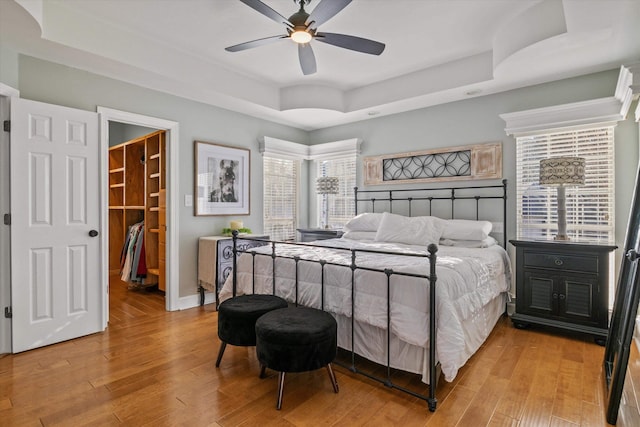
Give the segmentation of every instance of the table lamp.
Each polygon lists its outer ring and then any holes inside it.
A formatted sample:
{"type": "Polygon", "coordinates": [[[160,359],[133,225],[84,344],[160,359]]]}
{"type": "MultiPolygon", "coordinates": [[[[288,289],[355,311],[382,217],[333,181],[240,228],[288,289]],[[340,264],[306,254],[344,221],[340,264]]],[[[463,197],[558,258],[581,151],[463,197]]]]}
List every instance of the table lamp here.
{"type": "Polygon", "coordinates": [[[324,196],[324,200],[326,200],[325,212],[324,228],[327,229],[329,228],[329,215],[328,194],[339,194],[339,179],[336,177],[318,177],[316,181],[316,190],[318,194],[322,194],[324,196]]]}
{"type": "Polygon", "coordinates": [[[580,157],[556,157],[540,160],[539,184],[542,186],[557,186],[558,232],[554,239],[567,241],[571,239],[566,234],[566,213],[565,188],[571,186],[585,185],[585,159],[580,157]]]}

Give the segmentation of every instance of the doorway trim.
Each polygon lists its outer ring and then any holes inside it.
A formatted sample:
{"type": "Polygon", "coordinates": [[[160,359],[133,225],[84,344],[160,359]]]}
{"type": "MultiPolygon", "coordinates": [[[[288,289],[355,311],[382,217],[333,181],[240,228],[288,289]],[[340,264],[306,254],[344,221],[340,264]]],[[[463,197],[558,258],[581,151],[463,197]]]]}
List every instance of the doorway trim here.
{"type": "MultiPolygon", "coordinates": [[[[0,234],[0,272],[0,311],[3,311],[5,307],[11,306],[11,277],[10,266],[11,268],[10,226],[0,224],[1,229],[0,234]]],[[[3,191],[0,191],[0,214],[10,213],[10,170],[9,152],[10,134],[0,129],[0,161],[0,178],[3,191]]],[[[10,119],[10,106],[12,97],[19,97],[19,90],[0,82],[0,122],[10,119]]],[[[11,353],[12,351],[11,319],[5,317],[0,313],[0,345],[0,354],[11,353]]]]}
{"type": "MultiPolygon", "coordinates": [[[[179,122],[98,106],[97,110],[100,122],[100,151],[101,221],[100,225],[102,235],[107,237],[108,231],[108,160],[109,138],[109,121],[153,128],[160,130],[166,130],[168,134],[167,143],[165,148],[167,159],[167,204],[168,208],[167,217],[166,290],[165,299],[167,311],[174,311],[179,309],[179,250],[178,191],[178,164],[179,122]]],[[[101,252],[102,280],[104,287],[104,296],[108,295],[108,239],[104,238],[102,242],[101,252]]],[[[104,306],[104,327],[107,323],[109,312],[109,299],[105,297],[104,306]]]]}

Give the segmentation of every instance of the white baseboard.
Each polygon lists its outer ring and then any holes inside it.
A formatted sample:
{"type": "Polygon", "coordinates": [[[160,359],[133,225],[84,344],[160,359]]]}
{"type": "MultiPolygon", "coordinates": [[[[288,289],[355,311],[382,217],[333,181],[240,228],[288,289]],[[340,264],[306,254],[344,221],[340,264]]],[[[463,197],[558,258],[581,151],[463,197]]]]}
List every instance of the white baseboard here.
{"type": "MultiPolygon", "coordinates": [[[[200,294],[195,294],[184,297],[179,298],[179,302],[178,307],[179,310],[183,310],[192,308],[196,307],[200,305],[200,294]]],[[[206,292],[205,297],[204,304],[215,304],[215,295],[211,292],[206,292]]]]}

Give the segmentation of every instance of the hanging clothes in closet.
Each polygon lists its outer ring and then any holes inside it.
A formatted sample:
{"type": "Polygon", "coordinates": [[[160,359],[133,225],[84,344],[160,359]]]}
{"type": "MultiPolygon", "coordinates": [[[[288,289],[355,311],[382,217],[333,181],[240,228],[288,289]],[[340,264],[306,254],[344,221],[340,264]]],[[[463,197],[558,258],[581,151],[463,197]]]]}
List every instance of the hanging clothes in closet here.
{"type": "Polygon", "coordinates": [[[129,227],[125,242],[122,249],[120,262],[121,268],[121,280],[132,284],[136,286],[144,285],[147,272],[144,244],[144,221],[134,224],[129,227]]]}

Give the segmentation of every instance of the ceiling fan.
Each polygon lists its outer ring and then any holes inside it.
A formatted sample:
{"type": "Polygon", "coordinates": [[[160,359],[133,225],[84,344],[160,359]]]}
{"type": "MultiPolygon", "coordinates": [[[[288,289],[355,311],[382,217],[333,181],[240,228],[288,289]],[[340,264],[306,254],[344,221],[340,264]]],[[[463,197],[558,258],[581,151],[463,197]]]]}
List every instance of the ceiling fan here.
{"type": "Polygon", "coordinates": [[[312,0],[292,0],[300,5],[300,9],[287,19],[260,0],[239,0],[243,3],[276,22],[285,25],[286,35],[280,35],[263,38],[239,44],[224,49],[230,52],[236,52],[272,43],[284,39],[290,39],[298,44],[298,51],[301,68],[304,75],[314,74],[317,70],[315,56],[309,41],[314,40],[343,48],[374,55],[379,55],[385,50],[385,44],[368,39],[342,34],[322,32],[317,31],[319,26],[333,17],[348,5],[353,0],[321,0],[309,15],[303,7],[312,0]]]}

